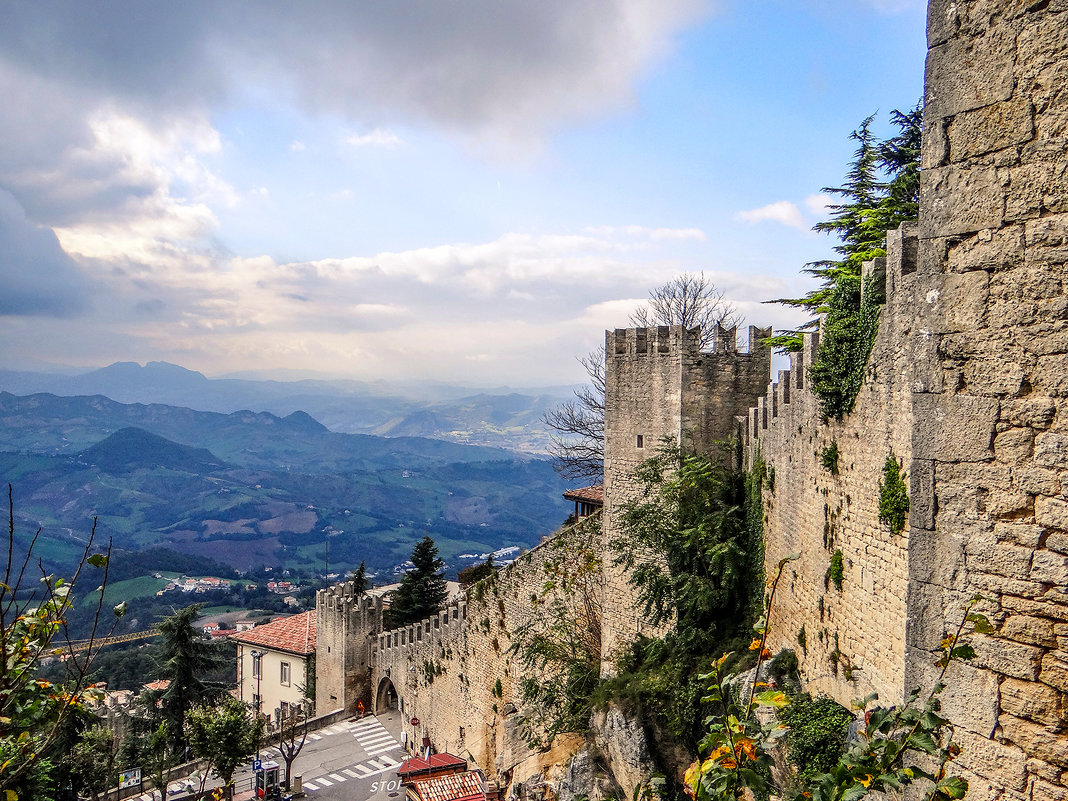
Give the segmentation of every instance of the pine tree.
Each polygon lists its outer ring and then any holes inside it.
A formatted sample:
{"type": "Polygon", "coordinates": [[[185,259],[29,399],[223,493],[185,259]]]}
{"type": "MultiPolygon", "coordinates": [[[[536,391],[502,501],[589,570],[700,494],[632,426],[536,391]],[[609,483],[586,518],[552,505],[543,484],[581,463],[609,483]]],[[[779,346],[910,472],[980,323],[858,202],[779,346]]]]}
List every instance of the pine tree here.
{"type": "MultiPolygon", "coordinates": [[[[898,128],[898,134],[882,142],[870,131],[875,114],[864,119],[850,137],[858,143],[842,186],[824,187],[822,191],[838,198],[839,202],[829,206],[830,218],[815,225],[814,230],[835,235],[840,239],[834,250],[838,258],[818,261],[806,265],[803,271],[822,280],[821,286],[800,298],[785,298],[771,301],[807,310],[816,316],[836,312],[840,315],[859,311],[859,283],[863,262],[885,255],[886,232],[898,228],[901,223],[918,218],[919,175],[923,109],[921,103],[908,112],[891,111],[891,123],[898,128]],[[846,308],[842,302],[855,305],[846,308]]],[[[816,328],[819,319],[813,318],[796,330],[772,337],[770,344],[785,351],[801,350],[801,332],[816,328]]]]}
{"type": "Polygon", "coordinates": [[[357,597],[362,596],[370,586],[366,576],[366,565],[365,560],[362,560],[358,568],[354,572],[351,580],[354,586],[354,591],[357,597]]]}
{"type": "Polygon", "coordinates": [[[169,680],[169,684],[160,697],[168,739],[175,751],[180,754],[186,745],[184,726],[188,711],[197,704],[209,703],[221,697],[225,689],[222,685],[204,680],[202,676],[220,665],[224,658],[203,635],[191,625],[200,613],[201,604],[193,604],[162,620],[157,626],[161,636],[161,661],[158,670],[159,678],[169,680]]]}
{"type": "Polygon", "coordinates": [[[438,550],[431,536],[426,536],[414,546],[411,557],[413,568],[404,575],[400,586],[393,595],[389,613],[388,627],[401,627],[435,614],[439,611],[447,596],[447,588],[443,570],[444,561],[439,558],[438,550]]]}

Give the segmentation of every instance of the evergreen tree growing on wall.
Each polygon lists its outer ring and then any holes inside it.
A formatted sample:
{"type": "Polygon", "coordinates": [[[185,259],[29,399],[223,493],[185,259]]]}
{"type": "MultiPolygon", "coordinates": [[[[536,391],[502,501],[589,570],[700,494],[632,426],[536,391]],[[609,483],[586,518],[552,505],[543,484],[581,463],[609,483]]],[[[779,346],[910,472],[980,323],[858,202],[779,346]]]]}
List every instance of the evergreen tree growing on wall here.
{"type": "Polygon", "coordinates": [[[413,568],[404,575],[400,586],[393,595],[386,624],[390,628],[405,626],[437,613],[445,602],[447,595],[447,588],[443,570],[444,562],[439,556],[434,540],[430,536],[426,536],[414,546],[411,557],[413,568]]]}

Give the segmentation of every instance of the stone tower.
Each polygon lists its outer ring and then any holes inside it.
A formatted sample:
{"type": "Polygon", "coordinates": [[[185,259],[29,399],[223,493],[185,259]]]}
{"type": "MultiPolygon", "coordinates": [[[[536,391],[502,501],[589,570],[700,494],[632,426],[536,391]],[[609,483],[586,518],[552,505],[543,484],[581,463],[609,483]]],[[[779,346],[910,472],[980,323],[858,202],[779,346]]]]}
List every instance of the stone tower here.
{"type": "MultiPolygon", "coordinates": [[[[700,329],[688,330],[679,325],[650,328],[618,329],[606,332],[605,407],[605,488],[604,535],[606,543],[612,538],[618,509],[634,495],[633,470],[642,461],[653,456],[664,437],[703,453],[712,453],[741,428],[738,421],[767,389],[772,351],[763,344],[772,331],[749,326],[749,351],[736,349],[736,329],[716,329],[712,352],[700,351],[700,329]]],[[[606,554],[603,609],[602,660],[607,666],[618,643],[643,629],[631,587],[606,554]]]]}
{"type": "Polygon", "coordinates": [[[371,710],[371,662],[372,646],[382,624],[382,597],[357,596],[354,585],[350,580],[318,591],[316,595],[317,623],[316,656],[316,700],[317,714],[322,715],[342,708],[349,712],[355,711],[357,702],[362,700],[366,709],[371,710]]]}

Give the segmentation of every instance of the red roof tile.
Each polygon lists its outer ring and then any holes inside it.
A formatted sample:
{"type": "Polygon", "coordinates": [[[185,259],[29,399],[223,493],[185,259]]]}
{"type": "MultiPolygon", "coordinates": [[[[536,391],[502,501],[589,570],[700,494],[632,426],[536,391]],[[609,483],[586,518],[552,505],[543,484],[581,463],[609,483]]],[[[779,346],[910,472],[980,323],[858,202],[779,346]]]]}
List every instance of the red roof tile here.
{"type": "Polygon", "coordinates": [[[591,486],[569,490],[563,493],[563,497],[568,500],[602,504],[604,503],[603,485],[591,485],[591,486]]]}
{"type": "Polygon", "coordinates": [[[301,614],[279,619],[265,625],[231,635],[230,639],[242,643],[261,646],[275,650],[279,650],[300,655],[305,655],[316,652],[316,612],[312,610],[301,614]]]}
{"type": "Polygon", "coordinates": [[[466,770],[467,766],[467,761],[447,753],[432,754],[428,759],[417,757],[406,760],[396,772],[403,778],[410,774],[427,772],[456,767],[466,770]]]}
{"type": "Polygon", "coordinates": [[[477,799],[484,801],[485,797],[485,786],[481,775],[474,771],[468,771],[463,773],[433,778],[415,782],[411,786],[411,790],[423,801],[473,801],[477,799]]]}

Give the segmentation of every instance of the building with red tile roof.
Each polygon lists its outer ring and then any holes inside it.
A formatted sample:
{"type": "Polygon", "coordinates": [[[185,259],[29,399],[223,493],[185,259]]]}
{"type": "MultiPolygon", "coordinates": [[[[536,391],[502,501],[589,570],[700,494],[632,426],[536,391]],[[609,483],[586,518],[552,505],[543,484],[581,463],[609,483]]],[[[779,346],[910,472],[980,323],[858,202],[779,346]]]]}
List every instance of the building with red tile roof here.
{"type": "Polygon", "coordinates": [[[467,771],[465,772],[416,781],[406,785],[406,798],[410,801],[491,801],[496,798],[496,791],[489,791],[483,774],[478,771],[467,771]]]}
{"type": "Polygon", "coordinates": [[[267,624],[233,634],[230,638],[237,646],[237,668],[238,698],[251,704],[256,711],[277,721],[290,707],[310,703],[303,693],[311,684],[309,671],[314,669],[314,657],[316,646],[316,611],[308,612],[278,619],[267,624]]]}

